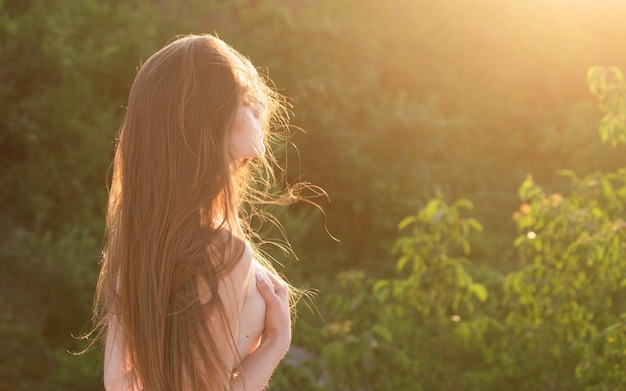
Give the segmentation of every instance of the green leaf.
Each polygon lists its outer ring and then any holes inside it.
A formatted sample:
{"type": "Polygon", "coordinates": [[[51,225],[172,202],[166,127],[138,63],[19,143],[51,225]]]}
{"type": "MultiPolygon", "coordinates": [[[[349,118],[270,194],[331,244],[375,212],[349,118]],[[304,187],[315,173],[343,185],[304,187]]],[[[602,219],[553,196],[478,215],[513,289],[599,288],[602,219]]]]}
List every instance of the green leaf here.
{"type": "Polygon", "coordinates": [[[610,199],[614,199],[615,195],[613,187],[611,183],[606,177],[602,177],[600,181],[601,181],[602,188],[603,194],[606,198],[610,199]]]}
{"type": "Polygon", "coordinates": [[[409,253],[402,256],[398,261],[396,266],[396,270],[399,272],[400,272],[404,269],[408,262],[414,259],[413,255],[409,253]]]}
{"type": "Polygon", "coordinates": [[[404,218],[398,223],[398,229],[401,230],[412,224],[414,224],[417,219],[418,218],[414,215],[412,215],[404,218]]]}
{"type": "Polygon", "coordinates": [[[476,231],[481,232],[483,231],[483,227],[477,220],[473,218],[470,218],[465,220],[468,225],[476,231]]]}
{"type": "Polygon", "coordinates": [[[372,332],[376,335],[382,339],[387,343],[391,343],[393,340],[393,334],[389,328],[380,324],[375,324],[372,328],[372,332]]]}
{"type": "Polygon", "coordinates": [[[470,200],[466,199],[463,198],[458,200],[453,204],[453,208],[462,209],[472,210],[474,207],[473,203],[470,200]]]}
{"type": "Polygon", "coordinates": [[[461,243],[463,250],[464,255],[468,256],[471,252],[471,248],[468,240],[467,240],[463,238],[461,241],[461,243]]]}
{"type": "Polygon", "coordinates": [[[526,178],[519,188],[518,195],[522,201],[529,201],[533,199],[533,196],[536,192],[536,186],[533,180],[532,175],[528,174],[526,178]]]}
{"type": "Polygon", "coordinates": [[[518,247],[527,241],[527,235],[520,235],[514,240],[513,245],[514,247],[518,247]]]}
{"type": "Polygon", "coordinates": [[[488,294],[487,290],[484,285],[483,285],[479,283],[472,283],[471,287],[470,285],[470,290],[474,295],[480,302],[484,302],[487,300],[488,294]]]}
{"type": "Polygon", "coordinates": [[[382,279],[377,281],[374,285],[372,289],[373,293],[377,296],[378,299],[382,301],[386,301],[389,295],[391,290],[390,287],[391,281],[386,279],[382,279]]]}

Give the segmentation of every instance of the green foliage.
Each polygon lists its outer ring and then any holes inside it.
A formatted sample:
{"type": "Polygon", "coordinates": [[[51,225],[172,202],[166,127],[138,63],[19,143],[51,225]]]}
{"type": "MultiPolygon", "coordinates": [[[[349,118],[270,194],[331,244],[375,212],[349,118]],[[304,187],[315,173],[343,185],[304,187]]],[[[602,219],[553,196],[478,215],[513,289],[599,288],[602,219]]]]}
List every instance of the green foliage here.
{"type": "Polygon", "coordinates": [[[586,385],[585,390],[589,391],[604,390],[621,390],[626,384],[626,377],[624,374],[624,368],[626,361],[626,316],[622,313],[618,322],[614,323],[607,327],[595,336],[587,347],[583,361],[576,367],[576,376],[584,380],[586,385]]]}
{"type": "MultiPolygon", "coordinates": [[[[397,265],[398,272],[409,269],[409,276],[401,282],[397,281],[392,288],[395,295],[399,295],[419,312],[426,316],[432,313],[435,317],[452,316],[462,310],[469,314],[473,313],[473,298],[483,303],[487,298],[487,292],[484,286],[474,281],[464,267],[469,261],[458,254],[466,255],[470,253],[469,236],[473,230],[482,232],[482,226],[473,218],[461,218],[461,210],[474,207],[470,201],[462,199],[449,206],[442,198],[435,198],[415,215],[404,218],[398,225],[400,229],[411,228],[411,234],[397,239],[394,251],[400,255],[397,265]]],[[[374,293],[385,296],[389,293],[384,280],[380,280],[374,287],[374,293]]]]}
{"type": "Polygon", "coordinates": [[[616,67],[605,67],[595,66],[590,68],[587,74],[587,80],[592,94],[597,97],[600,109],[605,112],[599,126],[599,131],[603,142],[607,142],[614,146],[620,143],[626,143],[626,82],[620,69],[616,67]]]}
{"type": "Polygon", "coordinates": [[[523,202],[515,217],[521,234],[515,241],[523,265],[521,269],[508,275],[504,283],[506,301],[510,308],[506,321],[507,334],[504,340],[511,357],[515,357],[515,379],[534,379],[526,384],[529,390],[553,385],[562,389],[579,389],[596,381],[593,377],[599,370],[611,375],[611,382],[602,383],[626,385],[626,376],[617,373],[611,365],[623,366],[626,361],[618,355],[610,363],[598,358],[590,347],[592,343],[610,350],[622,340],[613,341],[614,346],[600,343],[622,327],[618,315],[626,309],[621,303],[626,294],[624,277],[626,270],[623,260],[626,255],[626,224],[622,218],[626,199],[626,169],[613,174],[596,174],[581,178],[568,170],[562,173],[571,179],[572,192],[566,197],[560,194],[546,194],[530,177],[520,186],[520,196],[523,202]],[[545,372],[543,360],[525,360],[520,354],[539,356],[550,363],[551,372],[545,372]]]}
{"type": "Polygon", "coordinates": [[[345,272],[338,276],[339,290],[326,295],[324,304],[333,320],[324,328],[325,343],[316,353],[328,378],[326,382],[329,390],[446,389],[462,388],[473,381],[467,377],[474,365],[469,357],[480,353],[481,345],[475,343],[497,325],[492,319],[475,314],[475,304],[487,301],[487,288],[473,280],[466,268],[469,261],[462,256],[470,253],[469,237],[471,233],[483,229],[475,219],[461,217],[463,209],[471,209],[472,205],[468,200],[461,200],[449,205],[441,197],[432,200],[415,215],[402,219],[399,229],[411,228],[408,234],[397,239],[395,248],[399,258],[396,265],[399,276],[391,279],[372,279],[359,272],[345,272]]]}
{"type": "Polygon", "coordinates": [[[87,356],[75,357],[69,352],[81,350],[85,347],[72,337],[83,332],[92,302],[93,286],[97,272],[99,244],[86,230],[76,227],[67,227],[57,234],[46,232],[42,237],[26,229],[16,229],[10,238],[0,246],[0,258],[3,263],[3,274],[0,278],[0,340],[4,341],[0,362],[0,389],[19,390],[59,390],[93,388],[95,384],[101,383],[99,375],[99,353],[93,352],[87,356]]]}
{"type": "Polygon", "coordinates": [[[626,168],[613,173],[579,176],[566,169],[559,173],[569,179],[571,189],[568,195],[546,193],[530,176],[520,186],[519,193],[522,203],[514,216],[520,234],[514,242],[521,265],[501,279],[502,296],[494,298],[484,284],[474,281],[468,259],[472,234],[483,229],[475,219],[462,217],[462,212],[473,207],[468,200],[460,200],[450,205],[440,197],[431,200],[417,213],[402,219],[398,228],[411,231],[397,239],[394,248],[399,257],[395,268],[400,277],[383,279],[369,278],[361,271],[338,274],[339,285],[326,294],[323,313],[331,319],[321,334],[322,339],[310,337],[302,341],[319,360],[309,364],[331,390],[443,389],[520,390],[553,389],[584,390],[616,390],[626,386],[623,368],[626,363],[624,329],[625,267],[622,261],[626,255],[626,224],[623,219],[626,196],[626,168]],[[496,306],[486,305],[495,300],[496,306]]]}

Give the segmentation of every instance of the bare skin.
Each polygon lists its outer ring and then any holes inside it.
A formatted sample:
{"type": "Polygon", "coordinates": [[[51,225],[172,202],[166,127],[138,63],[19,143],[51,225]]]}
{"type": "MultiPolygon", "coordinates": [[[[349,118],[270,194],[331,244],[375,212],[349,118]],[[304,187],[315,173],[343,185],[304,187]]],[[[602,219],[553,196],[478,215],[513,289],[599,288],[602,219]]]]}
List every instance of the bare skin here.
{"type": "Polygon", "coordinates": [[[265,325],[260,344],[258,348],[243,361],[239,376],[231,382],[233,390],[263,390],[267,385],[274,370],[286,353],[291,343],[291,321],[287,288],[274,276],[270,273],[256,272],[257,288],[266,303],[265,325]]]}
{"type": "MultiPolygon", "coordinates": [[[[266,388],[273,372],[288,350],[291,340],[291,321],[287,288],[278,278],[253,262],[250,248],[246,245],[246,250],[235,268],[220,285],[219,294],[223,298],[228,318],[231,319],[232,335],[238,335],[240,340],[237,344],[243,361],[240,367],[236,369],[237,376],[232,376],[231,389],[235,391],[260,391],[266,388]],[[263,302],[259,304],[259,295],[263,302]],[[254,281],[256,286],[249,286],[254,281]]],[[[106,391],[133,391],[142,389],[140,385],[130,386],[123,354],[123,340],[115,317],[110,325],[106,343],[104,377],[106,391]]],[[[225,362],[230,362],[234,364],[237,360],[228,343],[224,343],[219,349],[225,362]]],[[[218,341],[228,341],[227,331],[214,328],[215,332],[224,334],[218,341]]]]}

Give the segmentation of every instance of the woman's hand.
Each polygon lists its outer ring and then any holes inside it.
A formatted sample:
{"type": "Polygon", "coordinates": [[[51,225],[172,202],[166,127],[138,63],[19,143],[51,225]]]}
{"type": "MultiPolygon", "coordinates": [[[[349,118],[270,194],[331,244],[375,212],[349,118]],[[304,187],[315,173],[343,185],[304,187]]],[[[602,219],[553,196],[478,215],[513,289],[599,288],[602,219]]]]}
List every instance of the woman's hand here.
{"type": "Polygon", "coordinates": [[[283,350],[283,355],[287,351],[291,342],[291,320],[289,304],[289,293],[287,288],[282,281],[277,278],[271,273],[265,273],[258,271],[256,272],[257,288],[263,298],[266,304],[265,325],[262,337],[261,344],[268,344],[275,345],[275,348],[283,350]]]}
{"type": "Polygon", "coordinates": [[[258,290],[266,303],[265,324],[260,346],[245,359],[240,368],[240,372],[231,382],[232,391],[260,391],[265,389],[274,370],[286,353],[291,342],[291,321],[289,303],[289,293],[286,286],[276,277],[271,274],[257,271],[256,276],[258,290]]]}

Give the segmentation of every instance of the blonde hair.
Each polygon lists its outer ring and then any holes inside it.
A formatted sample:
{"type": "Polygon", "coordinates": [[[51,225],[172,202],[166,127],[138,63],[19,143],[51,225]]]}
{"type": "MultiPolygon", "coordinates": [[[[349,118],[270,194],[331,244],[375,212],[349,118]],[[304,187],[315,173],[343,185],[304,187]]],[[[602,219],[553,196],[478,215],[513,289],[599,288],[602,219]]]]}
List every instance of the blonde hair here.
{"type": "Polygon", "coordinates": [[[294,201],[295,196],[269,198],[275,177],[269,137],[271,128],[285,123],[288,117],[284,102],[267,84],[248,60],[218,38],[209,35],[183,37],[175,40],[149,58],[138,71],[130,92],[127,112],[116,149],[107,215],[107,234],[94,308],[95,332],[102,339],[113,317],[117,319],[122,336],[131,384],[141,384],[145,390],[215,390],[228,388],[230,363],[220,362],[217,345],[206,321],[207,316],[217,316],[228,327],[224,306],[217,292],[218,284],[237,264],[252,233],[245,213],[254,213],[258,204],[271,201],[294,201]],[[249,94],[261,105],[268,152],[264,157],[235,163],[229,136],[237,108],[249,94]],[[197,282],[200,277],[210,290],[210,301],[201,302],[197,282]]]}

